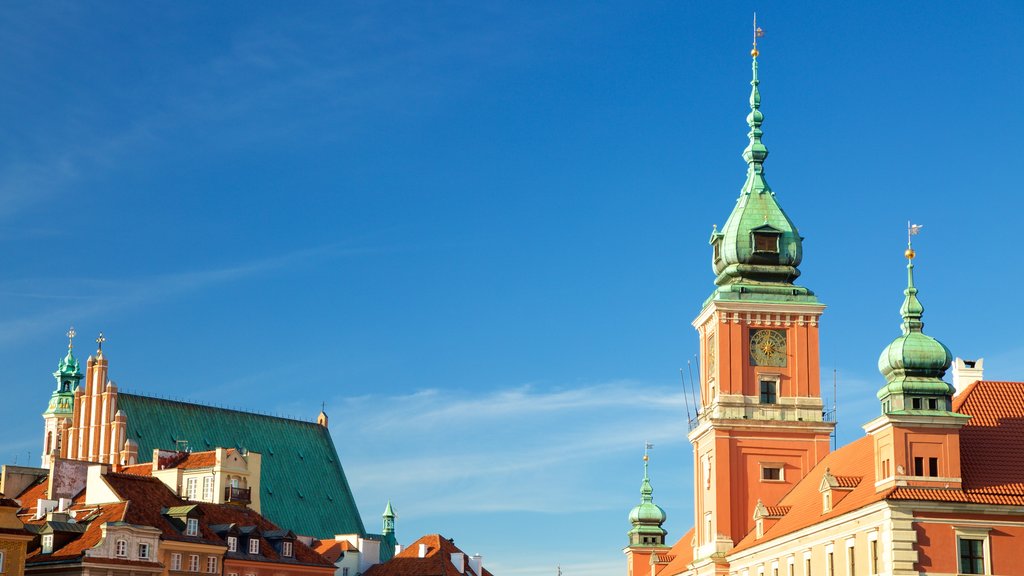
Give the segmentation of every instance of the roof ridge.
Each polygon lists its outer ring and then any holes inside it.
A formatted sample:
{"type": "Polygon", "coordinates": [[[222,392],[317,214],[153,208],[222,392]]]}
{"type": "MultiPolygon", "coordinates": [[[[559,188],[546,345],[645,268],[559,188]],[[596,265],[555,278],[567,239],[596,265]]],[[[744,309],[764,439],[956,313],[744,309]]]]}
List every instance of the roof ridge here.
{"type": "Polygon", "coordinates": [[[233,412],[253,416],[259,416],[281,420],[306,424],[314,426],[321,426],[312,420],[306,420],[280,415],[270,414],[236,408],[230,408],[197,402],[171,399],[139,393],[119,392],[119,396],[134,396],[167,403],[188,405],[223,411],[233,412]]]}

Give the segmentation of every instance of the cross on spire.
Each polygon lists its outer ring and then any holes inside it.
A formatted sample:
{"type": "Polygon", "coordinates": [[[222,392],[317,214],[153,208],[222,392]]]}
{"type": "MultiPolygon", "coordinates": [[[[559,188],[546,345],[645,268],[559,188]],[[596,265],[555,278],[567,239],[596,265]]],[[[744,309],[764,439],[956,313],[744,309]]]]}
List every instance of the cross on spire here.
{"type": "Polygon", "coordinates": [[[98,347],[97,352],[98,354],[102,354],[102,346],[106,339],[101,331],[98,337],[97,336],[96,340],[98,347]]]}
{"type": "Polygon", "coordinates": [[[66,334],[69,340],[68,345],[69,352],[73,347],[73,340],[76,335],[76,332],[72,324],[66,334]]]}

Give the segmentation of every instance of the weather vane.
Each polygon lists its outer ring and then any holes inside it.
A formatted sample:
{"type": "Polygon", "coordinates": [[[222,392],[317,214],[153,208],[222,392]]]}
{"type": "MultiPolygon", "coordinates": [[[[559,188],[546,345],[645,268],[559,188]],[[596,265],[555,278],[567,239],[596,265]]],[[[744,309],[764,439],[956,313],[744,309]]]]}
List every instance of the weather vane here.
{"type": "Polygon", "coordinates": [[[72,325],[66,335],[69,339],[68,348],[70,351],[73,347],[73,340],[76,335],[75,329],[72,325]]]}
{"type": "Polygon", "coordinates": [[[646,463],[649,459],[648,452],[649,450],[654,448],[654,444],[650,442],[645,442],[645,450],[643,459],[646,463]]]}
{"type": "Polygon", "coordinates": [[[758,38],[764,37],[764,33],[763,29],[757,26],[756,12],[754,12],[753,21],[753,47],[751,51],[751,55],[756,58],[759,54],[757,47],[758,38]]]}
{"type": "Polygon", "coordinates": [[[907,249],[905,252],[905,257],[911,260],[915,257],[915,253],[912,247],[912,236],[919,234],[924,225],[917,224],[913,224],[908,219],[907,228],[907,232],[908,238],[907,249]]]}

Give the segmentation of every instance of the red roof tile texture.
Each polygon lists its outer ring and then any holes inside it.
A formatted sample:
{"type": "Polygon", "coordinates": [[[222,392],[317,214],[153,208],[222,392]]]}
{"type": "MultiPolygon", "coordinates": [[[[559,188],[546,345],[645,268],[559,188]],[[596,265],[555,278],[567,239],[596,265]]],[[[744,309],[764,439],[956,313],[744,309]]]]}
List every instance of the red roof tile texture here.
{"type": "Polygon", "coordinates": [[[41,549],[37,548],[29,553],[26,563],[36,563],[57,560],[64,560],[80,558],[86,550],[92,548],[98,544],[102,537],[101,527],[104,523],[124,521],[125,511],[127,507],[127,503],[113,503],[99,506],[99,514],[90,521],[81,536],[49,554],[42,554],[41,549]]]}
{"type": "Polygon", "coordinates": [[[1024,437],[1024,382],[1005,382],[981,381],[970,385],[954,400],[954,410],[973,416],[961,430],[961,453],[964,490],[969,493],[1012,495],[1024,495],[1024,442],[1019,441],[1024,437]]]}
{"type": "Polygon", "coordinates": [[[438,534],[431,534],[421,538],[387,562],[373,566],[365,572],[363,576],[493,576],[486,568],[482,568],[482,574],[478,574],[469,566],[469,555],[464,556],[464,570],[460,572],[452,562],[451,557],[452,553],[463,553],[452,542],[438,534]],[[420,544],[425,544],[428,552],[422,557],[418,556],[420,544]]]}
{"type": "Polygon", "coordinates": [[[687,567],[693,560],[693,552],[692,541],[696,530],[692,528],[663,556],[667,559],[670,559],[668,564],[658,569],[657,574],[666,574],[668,575],[680,573],[686,571],[687,567]]]}
{"type": "Polygon", "coordinates": [[[753,532],[744,537],[733,550],[738,551],[884,499],[971,503],[1024,506],[1024,443],[1020,442],[1024,435],[1024,382],[1005,382],[979,381],[969,386],[954,399],[953,410],[972,417],[960,431],[963,489],[939,489],[898,487],[882,492],[875,492],[874,479],[873,444],[871,437],[863,437],[826,456],[816,467],[781,500],[780,504],[793,507],[759,540],[753,532]],[[852,484],[853,488],[846,497],[836,502],[830,512],[822,513],[822,501],[818,488],[826,467],[835,475],[841,486],[852,484]]]}

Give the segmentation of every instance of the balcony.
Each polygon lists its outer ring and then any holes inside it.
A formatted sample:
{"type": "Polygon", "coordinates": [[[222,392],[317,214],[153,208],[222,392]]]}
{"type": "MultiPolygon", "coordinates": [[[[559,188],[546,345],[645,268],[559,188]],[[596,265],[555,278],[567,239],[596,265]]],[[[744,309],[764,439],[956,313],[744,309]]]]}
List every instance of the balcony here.
{"type": "Polygon", "coordinates": [[[224,502],[231,503],[249,504],[251,501],[251,488],[244,488],[229,486],[225,487],[224,502]]]}

